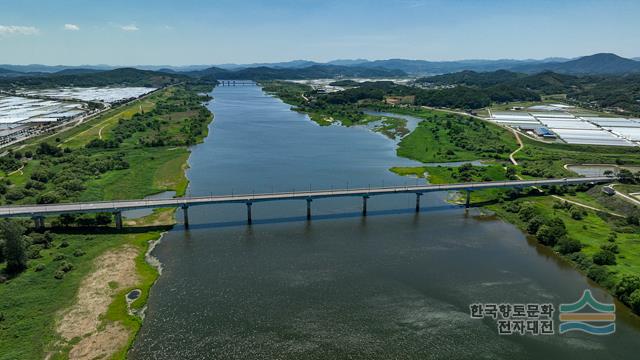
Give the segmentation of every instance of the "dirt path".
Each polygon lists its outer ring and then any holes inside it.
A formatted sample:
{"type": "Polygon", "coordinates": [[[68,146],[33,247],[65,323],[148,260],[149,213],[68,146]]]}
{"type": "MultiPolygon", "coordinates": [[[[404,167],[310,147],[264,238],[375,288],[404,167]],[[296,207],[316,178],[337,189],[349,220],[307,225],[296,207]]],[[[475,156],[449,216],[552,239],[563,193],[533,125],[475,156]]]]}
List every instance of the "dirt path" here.
{"type": "Polygon", "coordinates": [[[617,213],[597,208],[584,204],[571,200],[565,199],[559,196],[555,195],[551,195],[552,197],[561,201],[576,205],[581,207],[599,212],[605,213],[614,216],[623,218],[626,216],[617,213]]]}
{"type": "Polygon", "coordinates": [[[139,252],[132,246],[125,246],[112,250],[100,256],[94,261],[95,271],[87,276],[82,282],[77,295],[75,304],[63,312],[57,326],[57,331],[65,341],[72,343],[75,338],[81,340],[73,345],[69,354],[69,359],[86,359],[107,358],[127,345],[130,334],[129,330],[119,323],[109,323],[101,327],[101,319],[106,313],[114,295],[126,288],[134,286],[138,282],[135,260],[139,252]]]}
{"type": "Polygon", "coordinates": [[[103,129],[108,125],[105,125],[103,126],[99,129],[99,133],[98,133],[100,141],[101,140],[103,139],[102,134],[103,129]]]}
{"type": "Polygon", "coordinates": [[[615,195],[632,204],[636,206],[640,206],[640,200],[638,200],[617,190],[614,188],[616,184],[612,184],[610,187],[615,190],[615,195]]]}
{"type": "Polygon", "coordinates": [[[523,149],[524,148],[524,144],[521,139],[518,133],[518,132],[513,129],[512,130],[512,131],[519,145],[519,147],[509,155],[510,161],[511,161],[513,165],[517,166],[518,164],[514,157],[516,153],[517,153],[523,149]]]}
{"type": "Polygon", "coordinates": [[[23,171],[21,170],[23,170],[25,166],[23,163],[22,166],[18,169],[8,174],[7,176],[10,176],[14,174],[19,172],[21,176],[22,174],[23,176],[23,171]]]}

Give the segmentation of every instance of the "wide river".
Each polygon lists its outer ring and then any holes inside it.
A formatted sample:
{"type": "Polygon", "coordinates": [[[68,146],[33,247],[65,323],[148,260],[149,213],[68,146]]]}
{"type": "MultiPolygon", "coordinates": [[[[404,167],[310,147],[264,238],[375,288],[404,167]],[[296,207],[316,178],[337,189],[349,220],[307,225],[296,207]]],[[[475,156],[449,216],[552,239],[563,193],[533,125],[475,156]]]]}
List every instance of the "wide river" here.
{"type": "MultiPolygon", "coordinates": [[[[497,219],[482,217],[444,202],[446,194],[424,195],[420,214],[414,213],[414,196],[402,195],[369,198],[369,217],[361,217],[361,198],[314,200],[312,221],[306,222],[304,201],[253,204],[254,225],[246,225],[246,207],[241,204],[190,208],[190,230],[179,225],[167,234],[153,252],[163,264],[163,272],[150,294],[146,318],[129,357],[133,359],[332,359],[337,358],[384,359],[397,358],[610,359],[637,358],[640,348],[640,321],[618,303],[615,335],[597,336],[574,332],[549,336],[498,335],[495,319],[470,319],[470,303],[573,303],[589,288],[598,300],[611,303],[614,299],[543,248],[532,243],[515,227],[497,219]]],[[[388,171],[389,167],[416,164],[395,156],[395,142],[364,128],[320,127],[276,98],[264,94],[258,86],[216,87],[209,107],[216,117],[205,142],[193,148],[188,172],[190,195],[263,192],[415,183],[415,179],[399,177],[388,171]]]]}

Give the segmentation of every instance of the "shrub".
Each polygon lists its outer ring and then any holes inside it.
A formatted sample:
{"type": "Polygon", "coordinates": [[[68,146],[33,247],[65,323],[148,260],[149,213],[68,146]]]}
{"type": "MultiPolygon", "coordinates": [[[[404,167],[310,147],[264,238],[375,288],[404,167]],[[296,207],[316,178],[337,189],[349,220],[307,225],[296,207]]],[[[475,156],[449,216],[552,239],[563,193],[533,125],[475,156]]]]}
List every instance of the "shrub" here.
{"type": "Polygon", "coordinates": [[[636,314],[640,314],[640,289],[636,289],[629,297],[628,304],[636,314]]]}
{"type": "Polygon", "coordinates": [[[575,220],[582,220],[584,216],[584,212],[578,209],[572,209],[570,212],[571,218],[575,220]]]}
{"type": "Polygon", "coordinates": [[[543,217],[539,216],[533,216],[535,217],[531,218],[527,224],[527,232],[531,234],[536,234],[540,227],[545,223],[545,219],[543,217]]]}
{"type": "Polygon", "coordinates": [[[609,274],[608,273],[606,269],[603,266],[593,265],[588,269],[587,275],[589,278],[599,283],[601,283],[608,279],[609,274]]]}
{"type": "Polygon", "coordinates": [[[604,250],[609,251],[615,254],[618,254],[619,252],[619,248],[617,244],[615,243],[606,243],[601,245],[601,249],[604,250]]]}
{"type": "Polygon", "coordinates": [[[54,191],[51,191],[46,193],[38,195],[35,201],[39,204],[51,204],[59,202],[61,197],[58,193],[54,191]]]}
{"type": "Polygon", "coordinates": [[[573,253],[577,252],[581,250],[582,246],[581,242],[577,240],[565,237],[563,237],[563,238],[559,240],[557,245],[558,249],[559,252],[564,255],[573,253]]]}
{"type": "Polygon", "coordinates": [[[59,270],[65,272],[65,273],[70,271],[74,269],[74,265],[72,263],[65,261],[63,261],[60,265],[58,269],[59,270]]]}
{"type": "Polygon", "coordinates": [[[533,206],[529,204],[524,204],[526,205],[521,206],[519,211],[518,212],[519,217],[522,221],[527,222],[536,215],[536,212],[533,206]]]}
{"type": "Polygon", "coordinates": [[[633,274],[625,274],[619,280],[615,287],[615,295],[619,298],[624,302],[628,302],[628,298],[632,293],[640,288],[640,276],[633,274]]]}
{"type": "Polygon", "coordinates": [[[58,247],[61,248],[65,248],[69,246],[69,243],[67,241],[63,241],[63,243],[62,241],[58,247]]]}
{"type": "Polygon", "coordinates": [[[24,190],[20,188],[12,188],[7,191],[7,192],[5,196],[6,199],[11,201],[15,201],[23,199],[25,196],[24,190]]]}
{"type": "Polygon", "coordinates": [[[36,272],[40,272],[44,270],[45,269],[45,265],[43,264],[39,264],[35,266],[34,271],[36,272]]]}
{"type": "Polygon", "coordinates": [[[85,255],[85,252],[81,249],[77,249],[73,252],[73,256],[78,257],[85,255]]]}
{"type": "Polygon", "coordinates": [[[616,264],[616,260],[615,255],[613,252],[606,250],[600,250],[600,251],[593,255],[593,260],[594,264],[599,265],[614,265],[616,264]]]}
{"type": "Polygon", "coordinates": [[[578,268],[584,271],[586,271],[589,267],[593,265],[592,261],[591,260],[586,254],[580,252],[576,252],[569,255],[568,254],[568,258],[572,261],[575,262],[578,268]]]}
{"type": "Polygon", "coordinates": [[[30,245],[27,249],[26,254],[28,259],[37,259],[42,257],[41,253],[40,255],[41,247],[42,246],[35,244],[34,245],[30,245]]]}
{"type": "Polygon", "coordinates": [[[64,254],[58,253],[55,256],[54,254],[53,260],[56,261],[60,261],[65,259],[67,257],[64,254]]]}
{"type": "Polygon", "coordinates": [[[64,277],[65,273],[64,271],[58,270],[54,273],[54,278],[58,279],[62,279],[64,277]]]}

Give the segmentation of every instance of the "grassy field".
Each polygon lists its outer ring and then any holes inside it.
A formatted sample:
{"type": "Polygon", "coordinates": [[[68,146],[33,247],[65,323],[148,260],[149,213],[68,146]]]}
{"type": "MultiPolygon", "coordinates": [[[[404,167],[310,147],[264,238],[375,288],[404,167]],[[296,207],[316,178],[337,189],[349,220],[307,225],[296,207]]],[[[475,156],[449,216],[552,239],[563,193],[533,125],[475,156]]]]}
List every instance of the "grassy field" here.
{"type": "MultiPolygon", "coordinates": [[[[458,167],[435,166],[413,167],[394,167],[389,170],[401,176],[414,176],[420,178],[426,178],[430,184],[443,184],[469,182],[484,181],[498,181],[507,179],[506,170],[502,164],[491,163],[484,166],[473,166],[470,164],[458,167]]],[[[483,203],[501,198],[505,191],[501,189],[485,189],[487,190],[474,191],[471,198],[471,204],[483,203]]],[[[459,201],[463,201],[460,197],[459,201]]]]}
{"type": "MultiPolygon", "coordinates": [[[[201,107],[201,98],[179,86],[159,91],[141,101],[114,109],[78,127],[56,135],[61,141],[47,140],[60,149],[70,149],[54,156],[41,154],[34,158],[24,159],[24,170],[10,176],[11,188],[22,188],[34,183],[33,174],[48,171],[53,178],[41,184],[42,189],[19,201],[32,202],[40,194],[57,189],[68,180],[55,178],[69,169],[78,169],[74,177],[83,180],[83,189],[61,200],[106,200],[142,197],[171,189],[181,196],[185,193],[188,182],[185,173],[189,151],[185,140],[200,141],[206,136],[206,130],[194,129],[196,125],[206,127],[212,116],[201,117],[195,122],[195,113],[191,111],[179,111],[172,103],[201,107]],[[111,138],[116,131],[126,135],[116,148],[92,148],[87,145],[102,135],[103,139],[111,138]],[[123,132],[121,119],[132,121],[146,121],[150,126],[132,133],[123,132]],[[138,140],[143,137],[149,139],[175,137],[179,145],[151,146],[138,140]],[[96,170],[108,162],[122,161],[128,165],[120,169],[96,170]],[[154,115],[154,109],[160,106],[169,109],[176,108],[175,112],[164,110],[161,116],[154,115]],[[139,117],[144,113],[148,118],[139,117]]],[[[140,309],[145,305],[149,290],[157,276],[156,270],[145,262],[144,255],[151,240],[155,240],[173,224],[174,209],[155,211],[147,217],[126,222],[135,226],[119,231],[109,227],[60,227],[52,229],[53,247],[40,250],[40,257],[28,260],[28,270],[0,285],[0,359],[30,359],[43,358],[50,352],[53,360],[67,358],[72,347],[83,339],[76,339],[67,343],[56,332],[56,325],[61,317],[61,311],[73,305],[83,280],[96,271],[95,262],[102,254],[131,246],[136,250],[135,269],[138,279],[134,285],[119,289],[106,313],[101,315],[100,329],[115,323],[125,327],[130,345],[141,324],[140,318],[128,314],[124,295],[134,288],[142,289],[142,296],[132,303],[132,309],[140,309]],[[72,262],[74,268],[59,279],[53,277],[62,261],[72,262]]],[[[112,358],[125,358],[127,345],[112,351],[112,358]]],[[[43,139],[36,139],[21,151],[36,151],[43,139]]]]}
{"type": "Polygon", "coordinates": [[[106,135],[113,127],[115,127],[120,119],[129,119],[134,115],[140,113],[141,111],[148,112],[155,108],[156,103],[170,96],[174,89],[170,88],[150,95],[141,100],[135,101],[127,105],[110,111],[85,126],[75,128],[67,134],[65,134],[66,139],[64,140],[63,145],[72,148],[83,147],[90,141],[95,138],[106,135]]]}
{"type": "Polygon", "coordinates": [[[485,159],[507,159],[509,153],[518,147],[513,135],[494,125],[473,118],[424,109],[403,109],[401,113],[425,119],[415,130],[401,141],[397,150],[398,155],[426,163],[435,162],[467,161],[485,159]]]}
{"type": "Polygon", "coordinates": [[[178,196],[184,195],[188,182],[184,172],[189,153],[186,148],[158,148],[148,149],[143,148],[127,151],[125,158],[131,166],[127,169],[110,172],[99,178],[90,181],[85,184],[87,188],[81,195],[80,200],[85,201],[97,200],[138,199],[161,192],[171,190],[176,191],[178,196]]]}

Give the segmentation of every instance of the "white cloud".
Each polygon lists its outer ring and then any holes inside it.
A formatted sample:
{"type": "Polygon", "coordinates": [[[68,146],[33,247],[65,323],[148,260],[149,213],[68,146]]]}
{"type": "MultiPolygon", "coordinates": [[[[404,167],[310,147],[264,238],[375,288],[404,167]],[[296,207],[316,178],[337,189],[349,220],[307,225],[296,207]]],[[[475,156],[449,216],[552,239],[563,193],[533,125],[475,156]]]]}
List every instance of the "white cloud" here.
{"type": "Polygon", "coordinates": [[[120,26],[120,29],[124,31],[130,31],[130,32],[134,31],[138,31],[139,29],[135,24],[132,24],[128,25],[120,26]]]}
{"type": "Polygon", "coordinates": [[[78,25],[72,24],[65,24],[64,27],[65,30],[73,31],[77,31],[81,29],[80,28],[78,25]]]}
{"type": "Polygon", "coordinates": [[[39,33],[39,31],[36,27],[28,26],[0,25],[0,36],[9,35],[34,35],[39,33]]]}

